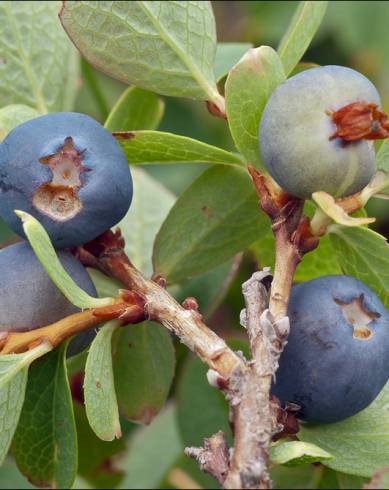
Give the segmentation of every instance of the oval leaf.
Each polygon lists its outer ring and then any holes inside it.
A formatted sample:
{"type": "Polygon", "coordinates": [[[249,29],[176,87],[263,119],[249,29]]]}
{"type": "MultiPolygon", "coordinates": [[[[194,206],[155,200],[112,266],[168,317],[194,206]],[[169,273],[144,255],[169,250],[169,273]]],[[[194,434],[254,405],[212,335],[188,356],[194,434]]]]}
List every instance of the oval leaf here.
{"type": "Polygon", "coordinates": [[[76,284],[73,280],[67,273],[59,260],[55,250],[46,231],[36,218],[25,212],[21,211],[15,211],[18,216],[22,219],[25,233],[35,253],[51,279],[68,300],[74,305],[82,309],[89,308],[93,308],[112,304],[113,298],[95,298],[90,296],[76,284]]]}
{"type": "Polygon", "coordinates": [[[175,367],[175,352],[170,335],[164,328],[150,322],[146,322],[138,325],[129,326],[120,330],[115,340],[114,357],[114,369],[115,383],[120,412],[129,419],[139,423],[150,424],[153,419],[159,412],[165,403],[172,383],[175,367]]]}
{"type": "Polygon", "coordinates": [[[66,344],[63,345],[35,362],[30,368],[25,400],[18,427],[13,441],[12,448],[15,459],[20,470],[34,485],[55,488],[71,488],[77,473],[77,440],[71,395],[68,382],[66,367],[66,344]]]}
{"type": "Polygon", "coordinates": [[[37,347],[25,353],[21,354],[8,355],[0,356],[0,467],[7,455],[15,431],[19,420],[20,414],[22,410],[27,382],[29,365],[36,359],[49,352],[52,348],[49,343],[44,342],[37,347]]]}
{"type": "Polygon", "coordinates": [[[271,48],[267,46],[254,49],[250,49],[236,65],[230,70],[225,87],[226,109],[230,130],[235,143],[240,152],[246,157],[249,162],[257,166],[261,166],[258,143],[258,132],[259,124],[264,107],[271,93],[285,78],[282,64],[277,53],[271,48]]]}
{"type": "Polygon", "coordinates": [[[281,59],[287,76],[289,75],[301,59],[312,40],[321,23],[326,11],[328,3],[327,1],[301,1],[293,17],[286,33],[280,43],[278,50],[281,59]]]}
{"type": "Polygon", "coordinates": [[[122,434],[120,425],[118,407],[114,383],[112,360],[112,336],[116,330],[120,327],[120,322],[113,320],[102,327],[91,344],[85,367],[84,393],[87,418],[92,429],[99,438],[105,441],[111,441],[116,438],[120,438],[122,434]]]}
{"type": "Polygon", "coordinates": [[[57,14],[61,3],[56,1],[29,1],[19,2],[5,1],[0,3],[0,106],[16,103],[26,104],[42,113],[53,111],[70,110],[72,105],[75,93],[78,60],[76,51],[63,31],[57,19],[57,14]]]}
{"type": "Polygon", "coordinates": [[[130,209],[124,218],[118,225],[125,240],[125,251],[130,258],[132,263],[146,275],[151,275],[152,271],[152,253],[155,237],[161,225],[165,219],[173,205],[176,199],[173,194],[155,179],[143,170],[139,168],[132,168],[132,174],[135,191],[130,209]]]}
{"type": "Polygon", "coordinates": [[[0,141],[4,139],[11,130],[22,123],[35,118],[39,116],[38,111],[28,106],[23,105],[19,104],[12,104],[0,109],[0,141]]]}
{"type": "Polygon", "coordinates": [[[275,445],[270,448],[270,459],[273,464],[290,466],[292,467],[304,464],[310,464],[330,459],[332,459],[332,455],[315,445],[299,441],[288,441],[286,442],[281,442],[275,445]]]}
{"type": "Polygon", "coordinates": [[[110,131],[127,131],[151,129],[157,128],[162,118],[164,111],[164,102],[154,93],[135,87],[128,87],[121,96],[111,111],[105,123],[105,127],[110,131]]]}
{"type": "Polygon", "coordinates": [[[256,194],[246,171],[235,167],[216,166],[205,171],[179,198],[169,214],[157,236],[154,248],[153,260],[155,272],[163,275],[170,282],[177,282],[213,268],[222,263],[251,244],[269,228],[268,218],[260,211],[256,194]],[[177,235],[178,229],[180,236],[179,246],[177,246],[177,235]]]}
{"type": "Polygon", "coordinates": [[[216,164],[243,166],[244,162],[240,156],[227,151],[187,137],[165,132],[149,131],[135,131],[131,132],[118,132],[114,134],[121,145],[129,163],[138,165],[157,164],[193,163],[216,164]]]}
{"type": "Polygon", "coordinates": [[[222,104],[222,99],[217,90],[213,70],[216,47],[215,23],[210,1],[193,1],[189,2],[173,1],[102,2],[66,1],[60,13],[60,19],[66,31],[79,50],[90,63],[116,79],[160,94],[212,101],[218,105],[222,104]]]}
{"type": "Polygon", "coordinates": [[[389,308],[389,247],[386,238],[367,228],[350,227],[346,227],[338,225],[331,225],[329,229],[331,241],[339,263],[344,273],[352,275],[359,279],[374,290],[378,294],[385,305],[389,308]]]}

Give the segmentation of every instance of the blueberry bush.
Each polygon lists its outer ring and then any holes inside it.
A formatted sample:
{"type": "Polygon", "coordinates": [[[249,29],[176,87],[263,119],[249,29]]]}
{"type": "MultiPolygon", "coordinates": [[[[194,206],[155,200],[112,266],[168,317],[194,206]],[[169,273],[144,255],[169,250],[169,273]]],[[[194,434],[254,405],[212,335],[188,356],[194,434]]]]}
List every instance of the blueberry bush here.
{"type": "Polygon", "coordinates": [[[0,7],[0,488],[322,488],[389,488],[389,260],[387,206],[389,195],[389,122],[385,111],[386,99],[388,2],[342,2],[68,1],[3,1],[0,7]]]}

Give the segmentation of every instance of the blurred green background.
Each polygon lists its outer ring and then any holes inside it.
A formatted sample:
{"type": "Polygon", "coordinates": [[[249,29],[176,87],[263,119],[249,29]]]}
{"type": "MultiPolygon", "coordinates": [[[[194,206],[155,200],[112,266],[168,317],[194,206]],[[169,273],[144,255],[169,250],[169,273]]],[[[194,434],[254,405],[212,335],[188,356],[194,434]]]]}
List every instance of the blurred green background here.
{"type": "MultiPolygon", "coordinates": [[[[319,31],[303,60],[323,65],[334,64],[349,66],[363,73],[375,83],[381,95],[384,109],[389,110],[389,2],[365,1],[332,1],[319,31]]],[[[250,42],[256,47],[264,44],[276,47],[285,30],[298,2],[290,1],[218,1],[213,3],[217,24],[218,40],[225,42],[250,42]]],[[[156,480],[156,488],[214,488],[212,480],[200,474],[195,464],[184,458],[174,454],[175,435],[169,429],[169,411],[161,426],[156,428],[162,452],[168,447],[172,452],[172,463],[161,469],[153,451],[144,455],[148,462],[143,464],[136,455],[146,450],[138,438],[131,441],[132,453],[124,458],[128,464],[130,459],[135,471],[133,478],[127,477],[125,488],[147,488],[141,485],[152,483],[151,472],[159,470],[164,477],[156,480]],[[137,480],[136,475],[149,473],[151,479],[137,480]]],[[[210,116],[204,104],[181,99],[165,98],[166,111],[159,129],[188,136],[228,149],[234,149],[225,121],[210,116]]],[[[83,480],[76,483],[76,488],[104,488],[108,485],[117,485],[122,477],[123,458],[121,442],[107,449],[107,443],[99,443],[88,432],[82,435],[86,444],[80,446],[81,467],[84,471],[83,480]],[[92,476],[88,463],[90,456],[90,449],[93,444],[102,444],[104,457],[92,476]]],[[[88,114],[103,122],[117,99],[126,86],[97,72],[82,60],[75,111],[88,114]]],[[[209,323],[225,337],[241,338],[239,327],[239,312],[243,305],[240,288],[241,283],[248,278],[257,265],[250,254],[246,254],[224,300],[208,319],[209,323]]],[[[276,488],[359,488],[361,483],[325,469],[319,465],[306,467],[297,470],[282,468],[275,473],[276,488]]],[[[204,166],[184,165],[148,167],[147,171],[178,195],[204,170],[204,166]]],[[[196,380],[204,379],[204,368],[187,364],[188,351],[177,344],[177,357],[178,367],[175,385],[172,390],[172,398],[180,394],[180,380],[187,375],[194,391],[196,410],[211,410],[210,405],[203,407],[196,403],[201,397],[195,398],[197,388],[201,391],[203,385],[196,380]]],[[[373,200],[369,204],[368,213],[377,217],[376,230],[389,237],[389,201],[373,200]]],[[[11,464],[0,469],[0,488],[27,488],[24,478],[19,475],[11,464]]],[[[193,281],[187,291],[178,293],[183,297],[189,293],[199,297],[201,303],[208,307],[208,298],[200,297],[210,291],[200,282],[193,281]]],[[[146,431],[142,437],[146,444],[153,446],[153,437],[146,431]]],[[[221,403],[216,392],[212,392],[207,399],[216,404],[221,403]]],[[[82,423],[80,414],[78,424],[84,431],[88,431],[82,423]]],[[[220,277],[215,281],[220,289],[220,277]]],[[[129,432],[133,430],[131,423],[128,427],[129,432]]]]}

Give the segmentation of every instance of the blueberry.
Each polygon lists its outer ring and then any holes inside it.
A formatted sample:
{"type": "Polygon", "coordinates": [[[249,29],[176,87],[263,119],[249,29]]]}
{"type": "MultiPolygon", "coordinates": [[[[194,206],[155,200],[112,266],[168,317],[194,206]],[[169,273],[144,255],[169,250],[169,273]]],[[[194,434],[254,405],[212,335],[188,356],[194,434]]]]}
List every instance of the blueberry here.
{"type": "Polygon", "coordinates": [[[120,146],[110,132],[88,116],[76,113],[52,113],[23,123],[11,131],[0,146],[0,214],[10,227],[19,235],[24,236],[21,223],[13,210],[18,209],[28,212],[37,218],[47,230],[54,245],[58,248],[72,247],[88,242],[116,224],[123,218],[130,206],[132,197],[132,181],[128,163],[120,146]]]}
{"type": "Polygon", "coordinates": [[[276,375],[276,382],[272,389],[274,394],[284,403],[288,401],[301,405],[300,416],[304,421],[326,423],[335,422],[353,415],[368,406],[377,396],[387,381],[389,374],[389,313],[374,292],[356,278],[349,276],[336,275],[322,277],[293,287],[290,300],[288,312],[291,324],[291,331],[287,345],[281,356],[279,369],[276,375]]]}
{"type": "MultiPolygon", "coordinates": [[[[0,332],[9,331],[25,331],[48,325],[80,310],[71,304],[56,287],[49,277],[30,246],[27,242],[21,242],[0,250],[0,332]]],[[[86,270],[76,258],[68,252],[60,251],[58,255],[61,262],[67,272],[80,287],[92,296],[97,297],[95,288],[86,270]]],[[[69,345],[68,354],[73,355],[79,353],[89,345],[94,336],[94,331],[87,331],[76,336],[69,345]]]]}
{"type": "Polygon", "coordinates": [[[332,115],[344,107],[357,102],[363,102],[380,106],[380,98],[375,87],[366,77],[351,69],[338,66],[325,66],[307,70],[292,77],[277,87],[270,97],[264,110],[259,130],[260,153],[266,168],[277,183],[288,192],[302,198],[309,198],[315,191],[324,191],[336,197],[346,196],[359,191],[368,184],[375,172],[375,153],[372,141],[361,139],[354,141],[346,141],[339,137],[333,137],[337,130],[332,115]]]}

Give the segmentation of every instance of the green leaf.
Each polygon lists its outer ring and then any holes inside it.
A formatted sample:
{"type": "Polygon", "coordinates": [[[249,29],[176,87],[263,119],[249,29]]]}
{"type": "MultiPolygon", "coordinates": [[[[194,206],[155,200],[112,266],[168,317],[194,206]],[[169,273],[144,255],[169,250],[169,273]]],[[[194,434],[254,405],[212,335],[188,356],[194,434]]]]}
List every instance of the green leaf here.
{"type": "Polygon", "coordinates": [[[0,109],[0,141],[4,139],[11,130],[22,123],[32,119],[39,116],[39,112],[30,107],[20,104],[13,104],[7,106],[0,109]]]}
{"type": "Polygon", "coordinates": [[[238,63],[231,69],[225,85],[226,109],[230,130],[236,146],[249,162],[259,167],[262,165],[260,160],[258,142],[258,129],[262,113],[269,97],[275,88],[286,78],[278,55],[271,47],[263,46],[248,51],[238,63]]]}
{"type": "Polygon", "coordinates": [[[334,459],[322,461],[325,465],[335,470],[360,476],[371,477],[376,470],[389,465],[389,411],[370,407],[358,414],[343,421],[331,424],[319,425],[302,424],[299,433],[299,439],[318,445],[323,449],[333,455],[334,459]]]}
{"type": "Polygon", "coordinates": [[[53,349],[50,344],[45,342],[37,347],[25,353],[0,356],[0,466],[7,455],[15,431],[18,423],[24,400],[28,374],[28,368],[33,361],[53,349]]]}
{"type": "Polygon", "coordinates": [[[177,1],[102,2],[66,1],[60,13],[60,19],[67,33],[86,59],[97,68],[117,79],[163,95],[186,97],[202,100],[211,100],[217,104],[223,103],[217,91],[213,70],[216,47],[215,22],[210,2],[197,1],[185,2],[177,1]]]}
{"type": "Polygon", "coordinates": [[[155,238],[158,231],[173,205],[176,199],[174,195],[155,179],[142,169],[138,168],[132,168],[132,175],[134,187],[136,189],[130,209],[122,221],[118,224],[125,240],[125,251],[130,258],[132,263],[146,275],[151,275],[152,271],[152,251],[155,238]]]}
{"type": "Polygon", "coordinates": [[[183,447],[178,430],[175,413],[173,407],[169,407],[155,419],[151,425],[137,432],[130,441],[128,453],[124,463],[124,467],[129,470],[126,476],[120,487],[124,489],[133,489],[158,488],[159,484],[167,472],[172,466],[183,451],[183,447]]]}
{"type": "Polygon", "coordinates": [[[216,166],[207,170],[179,197],[157,235],[153,256],[154,270],[166,277],[169,282],[177,282],[214,268],[251,244],[267,230],[269,223],[268,219],[258,208],[258,199],[246,170],[232,167],[216,166]],[[179,239],[176,233],[179,229],[179,239]]]}
{"type": "Polygon", "coordinates": [[[382,169],[386,171],[389,171],[389,140],[387,139],[382,142],[382,143],[377,153],[376,159],[377,163],[377,167],[378,169],[382,169]]]}
{"type": "Polygon", "coordinates": [[[250,43],[218,43],[217,46],[215,61],[214,66],[214,70],[215,76],[217,81],[219,81],[227,75],[229,71],[240,59],[247,51],[254,46],[250,43]]]}
{"type": "Polygon", "coordinates": [[[363,487],[366,490],[388,489],[389,487],[389,466],[384,467],[386,468],[382,468],[376,471],[373,476],[370,482],[363,487]]]}
{"type": "Polygon", "coordinates": [[[286,442],[280,442],[270,447],[270,459],[272,464],[290,466],[292,467],[304,464],[310,464],[333,458],[330,454],[314,444],[306,443],[299,441],[288,441],[286,442]]]}
{"type": "Polygon", "coordinates": [[[98,293],[98,297],[108,297],[106,296],[114,297],[118,297],[120,289],[123,289],[123,285],[119,281],[107,276],[103,273],[96,269],[92,268],[88,268],[87,270],[91,278],[98,293]]]}
{"type": "Polygon", "coordinates": [[[38,360],[31,366],[28,381],[25,400],[19,423],[13,442],[12,448],[15,459],[20,470],[35,485],[56,488],[71,488],[77,473],[77,440],[72,405],[72,401],[66,371],[66,343],[62,346],[38,360]]]}
{"type": "Polygon", "coordinates": [[[191,358],[185,367],[178,385],[177,414],[177,418],[181,436],[185,446],[195,446],[199,447],[203,445],[203,439],[219,431],[223,431],[227,437],[230,444],[232,441],[231,430],[229,426],[228,417],[228,406],[226,401],[221,392],[209,384],[207,380],[207,374],[208,368],[199,359],[191,358]]]}
{"type": "Polygon", "coordinates": [[[0,3],[0,106],[11,104],[25,104],[43,113],[53,111],[70,110],[75,95],[77,68],[77,54],[61,28],[57,15],[61,3],[56,1],[27,1],[21,2],[5,1],[0,3]]]}
{"type": "MultiPolygon", "coordinates": [[[[308,281],[324,275],[329,275],[342,274],[342,270],[337,259],[334,255],[334,248],[328,236],[323,236],[320,240],[319,246],[314,250],[304,255],[301,262],[298,266],[294,277],[295,281],[300,282],[308,281]]],[[[270,229],[266,234],[253,244],[252,249],[261,267],[270,266],[274,271],[275,255],[275,243],[273,235],[270,229]]]]}
{"type": "Polygon", "coordinates": [[[115,383],[120,412],[130,420],[148,425],[159,412],[165,403],[172,383],[175,369],[175,353],[170,334],[162,327],[149,321],[138,325],[129,325],[119,331],[114,344],[114,369],[115,383]]]}
{"type": "Polygon", "coordinates": [[[114,383],[112,356],[112,337],[114,333],[120,326],[120,322],[114,320],[101,327],[91,345],[86,363],[85,371],[84,390],[86,413],[91,427],[97,436],[104,441],[111,441],[115,438],[120,438],[122,434],[120,425],[118,407],[114,383]]]}
{"type": "Polygon", "coordinates": [[[312,40],[321,23],[326,11],[328,3],[327,1],[301,1],[292,19],[288,29],[281,41],[278,50],[281,59],[287,76],[288,76],[301,59],[312,40]]]}
{"type": "Polygon", "coordinates": [[[332,244],[336,253],[337,259],[342,269],[343,273],[352,275],[359,279],[374,290],[378,294],[385,305],[389,308],[389,249],[386,238],[367,228],[347,227],[336,225],[330,225],[329,231],[332,244]]]}
{"type": "Polygon", "coordinates": [[[123,150],[129,163],[134,165],[191,163],[216,164],[243,166],[244,162],[241,156],[190,138],[170,133],[146,130],[120,133],[114,133],[123,150]]]}
{"type": "Polygon", "coordinates": [[[164,103],[156,94],[136,87],[129,87],[122,94],[111,111],[105,123],[105,127],[110,131],[127,131],[151,129],[157,128],[162,118],[164,111],[164,103]]]}
{"type": "Polygon", "coordinates": [[[15,211],[18,216],[22,219],[25,233],[35,253],[53,282],[58,288],[72,304],[82,309],[106,306],[112,304],[113,298],[95,298],[90,296],[76,284],[73,280],[67,273],[59,260],[55,250],[46,231],[36,218],[23,211],[15,211]]]}
{"type": "Polygon", "coordinates": [[[0,470],[0,489],[15,489],[19,490],[26,489],[32,489],[37,488],[30,484],[19,471],[15,463],[10,459],[5,461],[0,470]]]}

